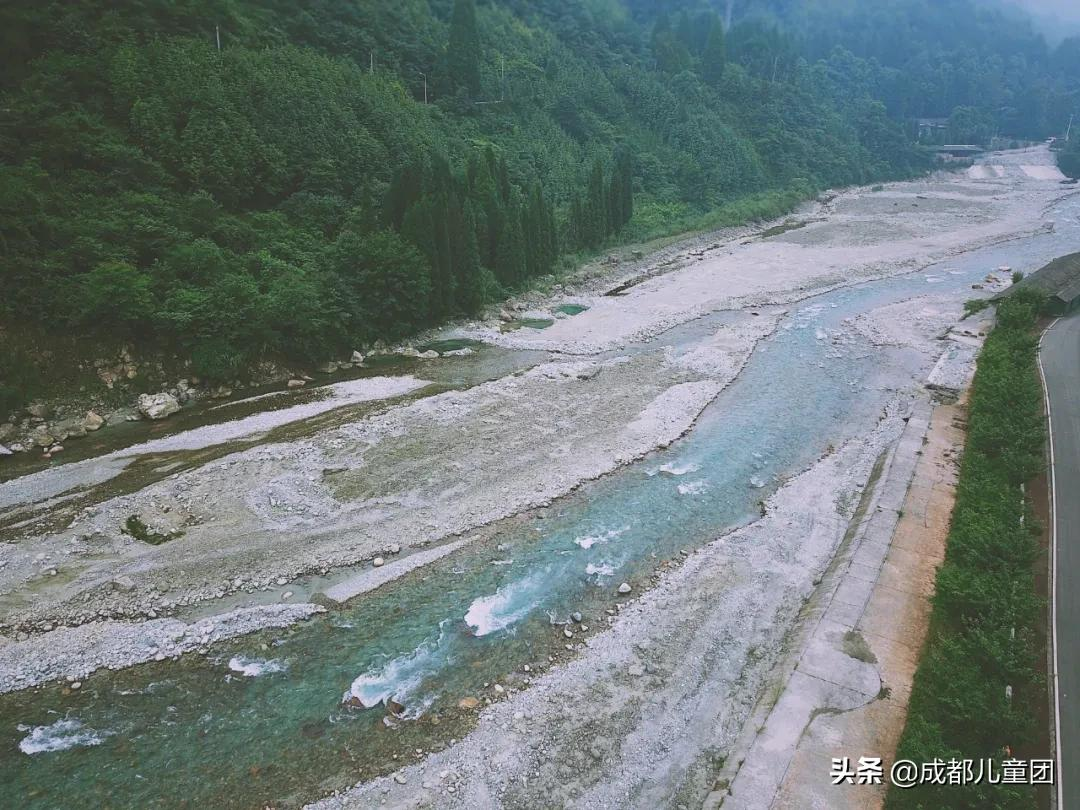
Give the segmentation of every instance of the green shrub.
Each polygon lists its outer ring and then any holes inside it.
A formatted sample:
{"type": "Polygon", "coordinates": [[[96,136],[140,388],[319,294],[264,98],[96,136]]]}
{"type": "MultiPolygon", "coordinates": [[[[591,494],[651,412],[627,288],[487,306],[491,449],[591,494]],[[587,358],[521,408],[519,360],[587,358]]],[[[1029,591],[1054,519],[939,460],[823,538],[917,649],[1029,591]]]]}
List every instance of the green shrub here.
{"type": "Polygon", "coordinates": [[[125,522],[123,532],[141,542],[151,545],[160,545],[180,537],[183,533],[177,532],[161,533],[153,531],[137,515],[130,515],[125,522]]]}
{"type": "MultiPolygon", "coordinates": [[[[10,414],[22,408],[36,394],[41,382],[41,372],[37,365],[24,351],[16,347],[7,346],[0,353],[0,422],[5,421],[10,414]]],[[[0,340],[5,337],[0,333],[0,340]]]]}

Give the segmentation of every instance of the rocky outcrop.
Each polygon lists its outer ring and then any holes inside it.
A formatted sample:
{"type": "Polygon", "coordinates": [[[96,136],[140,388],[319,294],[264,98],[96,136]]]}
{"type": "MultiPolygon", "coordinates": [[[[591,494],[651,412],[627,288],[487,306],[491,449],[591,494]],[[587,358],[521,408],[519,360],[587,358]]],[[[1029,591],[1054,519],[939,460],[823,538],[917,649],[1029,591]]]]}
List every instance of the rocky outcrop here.
{"type": "Polygon", "coordinates": [[[129,350],[125,347],[115,360],[99,359],[94,361],[94,366],[99,378],[107,388],[112,389],[117,383],[135,379],[138,375],[138,367],[129,350]]]}
{"type": "Polygon", "coordinates": [[[140,413],[145,417],[152,420],[161,420],[179,411],[180,406],[175,397],[167,393],[160,393],[156,394],[146,394],[140,395],[137,406],[140,413]]]}

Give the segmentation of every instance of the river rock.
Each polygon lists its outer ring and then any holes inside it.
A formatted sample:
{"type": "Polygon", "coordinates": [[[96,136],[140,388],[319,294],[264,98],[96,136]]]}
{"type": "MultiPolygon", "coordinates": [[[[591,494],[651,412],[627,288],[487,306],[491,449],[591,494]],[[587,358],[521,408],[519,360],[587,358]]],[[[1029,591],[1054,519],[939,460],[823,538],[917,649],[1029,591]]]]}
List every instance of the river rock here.
{"type": "Polygon", "coordinates": [[[136,585],[133,579],[127,575],[119,575],[111,580],[110,585],[116,590],[124,592],[129,592],[134,590],[136,585]]]}
{"type": "Polygon", "coordinates": [[[364,361],[364,356],[361,352],[353,350],[350,360],[355,365],[361,365],[364,361]]]}
{"type": "Polygon", "coordinates": [[[179,411],[180,407],[175,397],[170,394],[163,392],[156,394],[143,394],[139,396],[137,407],[140,413],[150,420],[161,420],[179,411]]]}
{"type": "Polygon", "coordinates": [[[633,587],[628,583],[624,582],[619,585],[618,590],[619,594],[627,594],[631,592],[633,587]]]}
{"type": "Polygon", "coordinates": [[[306,382],[303,380],[294,378],[287,381],[287,388],[294,389],[299,388],[305,386],[306,382]]]}
{"type": "Polygon", "coordinates": [[[46,425],[39,425],[33,429],[29,437],[30,441],[36,446],[44,448],[54,444],[54,439],[46,425]]]}
{"type": "Polygon", "coordinates": [[[330,361],[320,365],[317,369],[318,371],[325,374],[331,374],[336,372],[339,367],[337,361],[330,361]]]}
{"type": "Polygon", "coordinates": [[[375,557],[373,560],[373,567],[380,567],[385,564],[385,560],[381,557],[375,557]]]}
{"type": "Polygon", "coordinates": [[[477,708],[481,702],[475,697],[469,696],[459,700],[458,704],[459,708],[470,710],[477,708]]]}
{"type": "Polygon", "coordinates": [[[27,413],[32,417],[41,419],[45,419],[49,417],[51,413],[51,408],[44,402],[37,401],[29,404],[26,408],[27,413]]]}
{"type": "Polygon", "coordinates": [[[418,357],[422,359],[435,359],[440,357],[440,354],[436,351],[432,350],[428,350],[418,354],[418,357]]]}
{"type": "Polygon", "coordinates": [[[88,411],[82,422],[82,427],[87,431],[91,432],[96,431],[102,427],[105,423],[105,419],[93,411],[88,411]]]}
{"type": "Polygon", "coordinates": [[[466,347],[448,351],[443,353],[443,357],[454,357],[471,355],[474,353],[473,349],[466,347]]]}
{"type": "Polygon", "coordinates": [[[1,444],[0,445],[0,456],[10,456],[14,454],[12,450],[1,444]]]}
{"type": "Polygon", "coordinates": [[[54,425],[51,431],[58,440],[62,440],[66,438],[80,438],[86,435],[86,430],[81,419],[66,419],[54,425]]]}

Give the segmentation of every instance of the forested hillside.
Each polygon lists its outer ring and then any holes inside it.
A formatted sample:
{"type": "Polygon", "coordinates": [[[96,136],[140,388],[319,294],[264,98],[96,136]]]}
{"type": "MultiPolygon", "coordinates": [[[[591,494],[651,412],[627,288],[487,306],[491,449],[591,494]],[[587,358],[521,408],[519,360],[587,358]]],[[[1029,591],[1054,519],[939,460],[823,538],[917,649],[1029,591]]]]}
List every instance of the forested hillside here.
{"type": "Polygon", "coordinates": [[[552,271],[562,256],[682,227],[723,206],[728,218],[773,215],[820,188],[907,176],[930,166],[911,134],[910,117],[1014,106],[992,122],[1016,135],[1043,136],[1064,112],[1057,59],[1076,77],[1076,43],[1052,56],[1029,31],[1016,31],[991,14],[967,29],[946,25],[948,42],[909,21],[942,5],[964,12],[968,4],[905,0],[867,5],[819,0],[736,3],[728,25],[725,4],[604,0],[320,0],[301,4],[275,0],[119,0],[109,3],[13,0],[0,9],[0,273],[0,316],[9,329],[32,323],[93,336],[105,332],[183,351],[205,377],[234,376],[255,358],[272,354],[307,361],[381,338],[394,339],[449,317],[468,314],[552,271]],[[1045,93],[1020,92],[1035,81],[1045,93]]]}

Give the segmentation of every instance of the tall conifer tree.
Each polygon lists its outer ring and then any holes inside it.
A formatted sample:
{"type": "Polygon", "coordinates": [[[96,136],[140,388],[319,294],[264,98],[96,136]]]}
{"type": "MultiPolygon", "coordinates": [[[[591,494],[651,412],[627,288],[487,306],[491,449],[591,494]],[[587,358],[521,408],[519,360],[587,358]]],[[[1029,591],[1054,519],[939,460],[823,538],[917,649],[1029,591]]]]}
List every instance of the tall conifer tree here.
{"type": "Polygon", "coordinates": [[[727,59],[725,31],[720,20],[716,18],[711,26],[702,59],[702,76],[705,82],[714,87],[720,87],[727,59]]]}
{"type": "Polygon", "coordinates": [[[480,44],[476,21],[476,16],[474,0],[455,0],[450,25],[447,55],[447,64],[451,80],[456,88],[462,88],[472,97],[478,96],[481,90],[480,71],[480,44]]]}

